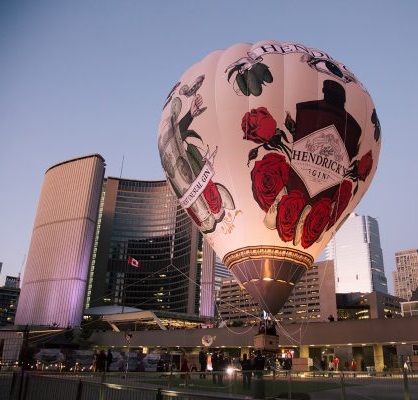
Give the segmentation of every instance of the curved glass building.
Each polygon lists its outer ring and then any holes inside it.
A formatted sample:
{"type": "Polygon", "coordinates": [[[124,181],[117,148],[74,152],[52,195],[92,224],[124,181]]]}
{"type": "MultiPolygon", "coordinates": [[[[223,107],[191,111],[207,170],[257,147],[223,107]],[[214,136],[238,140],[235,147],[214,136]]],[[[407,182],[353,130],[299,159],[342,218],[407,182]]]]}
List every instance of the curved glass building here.
{"type": "Polygon", "coordinates": [[[29,249],[22,286],[15,319],[15,325],[40,325],[66,327],[78,326],[81,322],[91,255],[97,219],[99,203],[105,168],[104,159],[99,155],[95,154],[62,162],[49,168],[45,174],[29,249]]]}
{"type": "Polygon", "coordinates": [[[86,300],[86,308],[104,305],[116,305],[151,310],[158,310],[194,314],[199,312],[201,253],[198,248],[201,241],[197,230],[189,217],[180,207],[177,200],[172,194],[165,180],[157,181],[141,181],[109,177],[104,182],[98,222],[86,300]],[[128,263],[129,256],[135,260],[134,265],[128,263]]]}

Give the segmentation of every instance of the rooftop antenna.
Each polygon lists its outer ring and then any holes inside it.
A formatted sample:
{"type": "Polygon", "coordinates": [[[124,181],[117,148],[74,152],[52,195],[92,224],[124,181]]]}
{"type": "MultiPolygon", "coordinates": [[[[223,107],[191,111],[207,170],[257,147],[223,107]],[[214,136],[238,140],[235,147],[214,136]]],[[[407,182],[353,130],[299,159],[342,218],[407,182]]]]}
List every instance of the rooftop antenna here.
{"type": "MultiPolygon", "coordinates": [[[[125,305],[125,298],[126,300],[125,291],[126,283],[127,267],[127,263],[125,266],[125,272],[123,278],[122,298],[122,313],[124,313],[125,305]]],[[[119,179],[121,180],[122,179],[122,175],[124,163],[124,156],[123,154],[122,160],[120,172],[120,177],[119,179]]],[[[118,185],[120,185],[120,181],[119,182],[118,185]]]]}
{"type": "Polygon", "coordinates": [[[18,274],[18,278],[17,285],[18,283],[18,288],[20,288],[21,277],[22,271],[25,265],[26,255],[26,254],[25,252],[22,263],[20,270],[18,274]]]}
{"type": "Polygon", "coordinates": [[[120,174],[120,178],[121,180],[123,170],[124,162],[124,154],[123,156],[121,165],[120,174]]]}

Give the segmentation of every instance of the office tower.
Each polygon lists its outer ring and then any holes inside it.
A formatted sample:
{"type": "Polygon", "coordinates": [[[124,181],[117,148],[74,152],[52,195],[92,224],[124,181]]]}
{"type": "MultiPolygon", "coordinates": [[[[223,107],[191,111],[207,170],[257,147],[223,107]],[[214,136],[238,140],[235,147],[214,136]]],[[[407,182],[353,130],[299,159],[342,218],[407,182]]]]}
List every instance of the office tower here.
{"type": "Polygon", "coordinates": [[[132,307],[148,310],[157,310],[193,314],[197,314],[199,307],[201,258],[202,258],[198,231],[186,213],[182,210],[165,181],[146,181],[132,180],[109,177],[105,181],[103,189],[86,300],[87,307],[95,307],[105,305],[112,305],[132,307]],[[128,264],[128,257],[134,257],[135,265],[128,264]]]}
{"type": "Polygon", "coordinates": [[[20,273],[19,276],[15,277],[11,276],[6,276],[5,283],[4,287],[11,288],[20,288],[20,273]]]}
{"type": "Polygon", "coordinates": [[[98,208],[105,167],[104,159],[99,155],[95,154],[62,162],[53,166],[46,171],[34,224],[15,321],[15,325],[53,325],[63,327],[79,325],[82,318],[85,293],[92,248],[97,219],[98,208]]]}
{"type": "Polygon", "coordinates": [[[353,292],[349,293],[341,293],[337,294],[337,298],[338,320],[369,319],[395,318],[401,316],[401,309],[400,298],[389,294],[376,291],[369,293],[357,293],[353,292]]]}
{"type": "Polygon", "coordinates": [[[409,301],[401,301],[401,313],[403,317],[414,316],[418,316],[418,286],[412,293],[411,297],[409,301]]]}
{"type": "Polygon", "coordinates": [[[220,322],[225,321],[232,321],[236,322],[239,321],[244,325],[253,325],[258,323],[263,317],[263,310],[247,291],[239,285],[235,278],[231,277],[223,280],[217,296],[217,316],[220,322]]]}
{"type": "Polygon", "coordinates": [[[369,293],[373,291],[378,291],[384,293],[388,293],[387,284],[387,280],[385,276],[383,260],[383,254],[380,243],[379,229],[377,220],[369,216],[363,216],[352,213],[337,232],[326,248],[325,253],[326,260],[334,260],[336,284],[336,293],[347,293],[354,292],[369,293]]]}
{"type": "MultiPolygon", "coordinates": [[[[6,285],[0,288],[0,326],[13,325],[14,323],[16,311],[18,301],[20,292],[20,288],[18,286],[6,285]]],[[[1,340],[0,338],[0,350],[1,348],[1,340]]],[[[7,283],[7,278],[12,278],[7,276],[6,281],[7,283]]]]}
{"type": "Polygon", "coordinates": [[[204,241],[203,252],[202,276],[201,287],[201,296],[200,315],[203,316],[214,317],[217,313],[218,310],[215,310],[215,305],[219,303],[219,295],[223,280],[230,278],[232,278],[232,274],[217,255],[207,241],[204,241]]]}
{"type": "Polygon", "coordinates": [[[200,306],[199,312],[200,316],[213,317],[215,313],[215,292],[214,283],[215,263],[216,257],[215,253],[212,248],[207,241],[203,237],[200,233],[200,239],[203,244],[203,248],[201,262],[202,267],[201,272],[200,306]]]}
{"type": "Polygon", "coordinates": [[[213,282],[215,293],[219,292],[220,289],[222,285],[222,281],[225,279],[232,278],[233,276],[232,274],[218,256],[215,254],[214,278],[213,282]]]}
{"type": "Polygon", "coordinates": [[[336,319],[337,315],[334,268],[334,264],[331,260],[315,262],[311,267],[302,277],[296,285],[280,312],[275,316],[280,320],[284,322],[291,322],[308,320],[319,322],[327,321],[330,316],[336,319]]]}
{"type": "Polygon", "coordinates": [[[393,272],[393,276],[395,295],[401,298],[409,301],[411,299],[413,291],[418,288],[418,249],[412,249],[410,250],[401,251],[395,253],[396,265],[396,271],[393,272]]]}

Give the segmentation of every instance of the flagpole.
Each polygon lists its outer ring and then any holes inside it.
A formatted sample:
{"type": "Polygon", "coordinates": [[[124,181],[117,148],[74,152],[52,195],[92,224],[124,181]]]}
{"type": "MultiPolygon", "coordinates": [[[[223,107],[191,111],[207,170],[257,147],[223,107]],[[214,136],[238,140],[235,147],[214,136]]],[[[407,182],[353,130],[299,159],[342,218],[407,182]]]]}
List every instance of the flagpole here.
{"type": "Polygon", "coordinates": [[[127,270],[128,262],[126,262],[125,265],[125,270],[123,280],[122,297],[122,314],[124,313],[125,303],[126,296],[125,295],[126,280],[127,270]]]}
{"type": "MultiPolygon", "coordinates": [[[[128,261],[125,265],[125,271],[123,279],[122,298],[122,313],[124,313],[125,297],[125,289],[126,279],[127,267],[128,261]]],[[[122,179],[122,175],[124,163],[124,154],[123,154],[120,172],[120,175],[118,184],[119,186],[122,179]]],[[[128,259],[129,261],[129,257],[128,255],[128,259]]]]}
{"type": "Polygon", "coordinates": [[[123,277],[122,298],[122,313],[124,313],[125,304],[126,300],[126,287],[132,285],[127,285],[127,273],[129,272],[129,268],[128,265],[137,268],[140,266],[138,260],[133,257],[129,255],[125,265],[125,269],[123,277]]]}

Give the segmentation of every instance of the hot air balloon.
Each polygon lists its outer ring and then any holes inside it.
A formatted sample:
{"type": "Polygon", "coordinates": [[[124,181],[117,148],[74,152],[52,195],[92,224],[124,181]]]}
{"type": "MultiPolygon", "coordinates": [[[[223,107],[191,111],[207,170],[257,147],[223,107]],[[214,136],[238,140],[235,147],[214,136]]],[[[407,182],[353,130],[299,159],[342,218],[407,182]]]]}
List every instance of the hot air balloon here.
{"type": "Polygon", "coordinates": [[[372,100],[366,89],[346,66],[323,51],[297,43],[266,40],[254,44],[240,43],[223,50],[215,51],[188,69],[170,91],[163,106],[159,127],[158,146],[162,164],[167,180],[182,206],[242,287],[246,289],[268,314],[278,313],[294,287],[363,196],[376,171],[381,143],[380,123],[372,100]]]}

